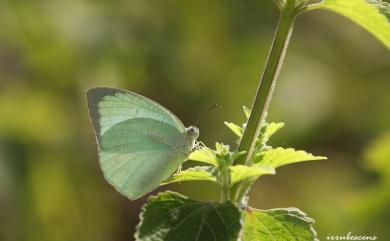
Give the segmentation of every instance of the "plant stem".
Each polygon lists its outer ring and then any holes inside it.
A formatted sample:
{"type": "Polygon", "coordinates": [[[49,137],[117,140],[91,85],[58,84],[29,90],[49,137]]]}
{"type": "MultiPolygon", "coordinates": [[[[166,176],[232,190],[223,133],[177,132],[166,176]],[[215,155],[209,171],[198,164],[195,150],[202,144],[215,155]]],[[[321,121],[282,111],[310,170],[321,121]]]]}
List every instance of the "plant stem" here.
{"type": "Polygon", "coordinates": [[[231,177],[230,170],[228,166],[226,166],[220,171],[221,175],[220,180],[221,178],[221,202],[223,203],[229,200],[230,200],[230,195],[231,181],[231,177]]]}
{"type": "MultiPolygon", "coordinates": [[[[264,122],[267,111],[275,85],[277,79],[282,65],[296,18],[302,9],[296,7],[294,0],[287,0],[285,4],[279,9],[281,10],[279,20],[270,53],[262,76],[258,88],[253,104],[251,114],[249,118],[241,141],[239,147],[239,151],[246,151],[246,154],[237,160],[235,164],[242,164],[251,165],[252,158],[258,135],[264,122]]],[[[233,201],[240,202],[247,192],[254,180],[248,180],[238,184],[233,192],[233,201]]]]}
{"type": "Polygon", "coordinates": [[[250,116],[239,147],[239,151],[246,151],[246,154],[241,157],[242,158],[237,159],[236,164],[250,164],[250,162],[256,142],[257,136],[258,136],[267,111],[268,107],[279,72],[282,64],[292,31],[297,12],[294,6],[290,6],[294,2],[290,1],[286,4],[285,8],[281,9],[279,21],[267,63],[259,84],[256,96],[253,103],[251,115],[250,116]]]}

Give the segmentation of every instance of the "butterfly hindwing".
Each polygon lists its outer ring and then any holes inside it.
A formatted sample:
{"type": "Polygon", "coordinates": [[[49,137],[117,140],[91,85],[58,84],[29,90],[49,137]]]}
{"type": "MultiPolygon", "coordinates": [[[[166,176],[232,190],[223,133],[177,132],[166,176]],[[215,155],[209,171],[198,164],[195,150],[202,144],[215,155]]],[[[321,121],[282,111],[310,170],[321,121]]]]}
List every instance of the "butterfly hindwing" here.
{"type": "Polygon", "coordinates": [[[119,192],[133,200],[138,198],[158,187],[160,183],[171,175],[186,158],[190,150],[186,144],[186,133],[183,124],[171,113],[166,109],[153,101],[134,93],[122,90],[104,87],[89,90],[87,94],[89,108],[99,148],[99,155],[100,165],[106,179],[119,192]]]}

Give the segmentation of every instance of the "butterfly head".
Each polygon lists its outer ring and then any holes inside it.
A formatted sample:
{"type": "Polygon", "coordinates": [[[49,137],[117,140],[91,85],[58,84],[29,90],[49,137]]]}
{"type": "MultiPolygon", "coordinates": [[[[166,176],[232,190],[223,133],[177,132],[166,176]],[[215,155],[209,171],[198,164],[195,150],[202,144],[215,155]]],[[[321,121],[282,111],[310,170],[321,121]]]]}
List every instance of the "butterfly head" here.
{"type": "Polygon", "coordinates": [[[191,126],[186,128],[186,149],[187,147],[190,152],[194,147],[195,149],[196,144],[196,140],[199,136],[199,130],[198,128],[194,126],[191,126]]]}
{"type": "Polygon", "coordinates": [[[191,126],[187,128],[186,129],[187,136],[195,140],[196,139],[199,137],[199,130],[198,128],[194,126],[191,126]]]}

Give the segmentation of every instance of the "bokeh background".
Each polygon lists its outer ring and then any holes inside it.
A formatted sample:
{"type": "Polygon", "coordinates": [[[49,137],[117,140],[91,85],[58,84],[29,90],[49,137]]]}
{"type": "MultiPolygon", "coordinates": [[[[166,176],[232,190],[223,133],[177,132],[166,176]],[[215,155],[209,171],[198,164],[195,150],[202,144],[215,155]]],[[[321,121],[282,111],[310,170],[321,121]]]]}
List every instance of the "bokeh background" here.
{"type": "MultiPolygon", "coordinates": [[[[278,12],[271,1],[248,0],[240,1],[114,0],[110,1],[74,0],[40,0],[34,1],[6,0],[0,2],[0,240],[13,241],[58,241],[67,240],[88,241],[131,240],[141,207],[145,199],[131,202],[114,191],[104,180],[98,165],[96,146],[86,106],[85,91],[94,86],[111,86],[128,89],[152,98],[170,109],[187,125],[195,123],[212,104],[219,103],[223,108],[209,113],[199,125],[201,132],[200,140],[211,146],[217,140],[234,146],[234,137],[222,122],[226,121],[243,122],[242,105],[250,106],[270,46],[278,12]]],[[[298,19],[287,56],[270,109],[268,121],[282,121],[287,124],[271,141],[272,145],[306,150],[315,154],[328,156],[329,160],[288,166],[278,169],[277,175],[263,177],[251,190],[251,205],[258,208],[298,207],[313,217],[321,240],[329,234],[341,235],[349,233],[379,236],[379,240],[390,240],[390,83],[390,51],[366,32],[343,17],[323,11],[306,13],[298,19]]],[[[199,200],[218,199],[218,189],[205,183],[181,183],[170,188],[199,200]]]]}

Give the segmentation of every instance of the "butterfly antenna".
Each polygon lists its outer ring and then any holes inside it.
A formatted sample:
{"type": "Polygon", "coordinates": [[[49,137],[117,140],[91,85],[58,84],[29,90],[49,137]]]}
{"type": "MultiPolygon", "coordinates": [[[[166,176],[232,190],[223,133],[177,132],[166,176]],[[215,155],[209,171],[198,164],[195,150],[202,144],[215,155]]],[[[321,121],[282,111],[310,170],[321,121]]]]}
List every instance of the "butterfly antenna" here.
{"type": "Polygon", "coordinates": [[[203,113],[195,124],[195,126],[199,126],[198,125],[202,120],[204,120],[204,119],[209,112],[216,108],[220,108],[218,109],[222,108],[222,106],[216,103],[210,107],[204,112],[203,113]]]}

